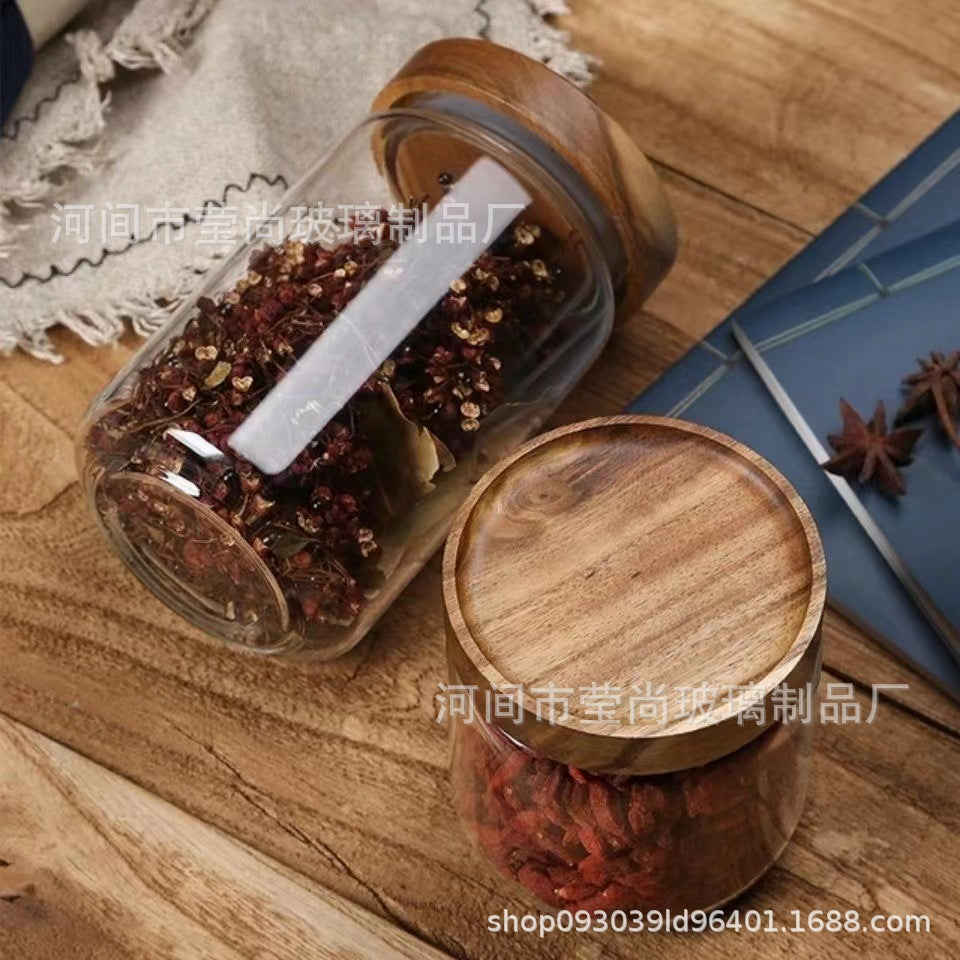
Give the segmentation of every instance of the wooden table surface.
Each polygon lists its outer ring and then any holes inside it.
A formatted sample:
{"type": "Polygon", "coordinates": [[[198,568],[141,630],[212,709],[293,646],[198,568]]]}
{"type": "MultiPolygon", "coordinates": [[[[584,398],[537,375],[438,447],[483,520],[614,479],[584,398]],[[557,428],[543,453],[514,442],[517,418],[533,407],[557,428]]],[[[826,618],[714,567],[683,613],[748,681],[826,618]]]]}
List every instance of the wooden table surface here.
{"type": "MultiPolygon", "coordinates": [[[[114,350],[87,350],[64,335],[57,338],[69,361],[58,369],[18,354],[0,366],[0,958],[20,958],[465,957],[837,957],[947,958],[960,952],[960,710],[832,614],[825,641],[825,682],[851,681],[865,703],[871,682],[909,682],[910,688],[884,697],[876,725],[824,726],[817,735],[812,792],[798,833],[779,863],[740,903],[789,919],[789,910],[833,909],[930,915],[930,935],[829,934],[513,937],[485,933],[485,916],[499,909],[530,910],[537,906],[506,886],[466,843],[448,798],[446,733],[433,722],[436,685],[444,676],[438,562],[430,563],[370,638],[343,660],[313,669],[238,656],[192,630],[155,601],[105,548],[87,514],[74,475],[71,444],[87,401],[137,345],[132,336],[114,350]]],[[[604,60],[593,94],[633,134],[656,163],[678,215],[683,241],[675,269],[641,315],[631,318],[556,420],[614,413],[956,108],[960,91],[960,8],[949,0],[932,0],[916,10],[894,0],[577,0],[564,23],[578,45],[604,60]]]]}

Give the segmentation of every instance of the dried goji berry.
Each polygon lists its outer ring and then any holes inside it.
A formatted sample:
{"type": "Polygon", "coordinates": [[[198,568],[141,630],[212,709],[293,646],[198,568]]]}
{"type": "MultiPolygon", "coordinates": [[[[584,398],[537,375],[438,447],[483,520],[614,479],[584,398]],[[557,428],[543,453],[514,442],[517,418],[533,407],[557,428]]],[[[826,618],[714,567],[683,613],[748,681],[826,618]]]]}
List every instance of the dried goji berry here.
{"type": "Polygon", "coordinates": [[[631,859],[638,872],[646,874],[662,871],[670,860],[669,850],[656,845],[652,846],[635,847],[630,853],[631,859]]]}
{"type": "Polygon", "coordinates": [[[501,789],[512,783],[528,764],[528,756],[522,750],[515,750],[506,757],[490,780],[490,787],[494,790],[501,789]]]}
{"type": "Polygon", "coordinates": [[[655,826],[655,820],[653,812],[649,809],[642,794],[637,791],[631,794],[627,815],[629,824],[636,835],[642,836],[653,830],[655,826]]]}
{"type": "Polygon", "coordinates": [[[548,875],[557,888],[564,886],[568,886],[572,884],[579,883],[581,879],[576,867],[571,865],[550,865],[547,869],[548,875]]]}
{"type": "Polygon", "coordinates": [[[584,881],[596,886],[602,886],[609,882],[611,875],[611,869],[610,862],[604,853],[586,855],[578,864],[577,867],[584,881]]]}
{"type": "Polygon", "coordinates": [[[556,894],[559,899],[566,901],[574,901],[592,897],[597,893],[597,887],[582,881],[578,882],[573,882],[557,888],[556,894]]]}
{"type": "Polygon", "coordinates": [[[588,792],[590,804],[590,809],[597,824],[603,833],[610,839],[621,845],[627,845],[630,841],[630,837],[622,822],[618,796],[601,781],[596,780],[588,783],[588,792]]]}
{"type": "Polygon", "coordinates": [[[659,877],[649,874],[636,873],[621,875],[617,880],[617,884],[629,891],[632,895],[630,898],[631,902],[646,904],[656,903],[663,896],[663,885],[659,877]]]}
{"type": "Polygon", "coordinates": [[[556,894],[554,884],[548,875],[530,864],[525,864],[517,871],[517,879],[543,900],[554,905],[559,905],[559,899],[556,894]]]}
{"type": "Polygon", "coordinates": [[[755,830],[759,818],[776,819],[784,797],[796,796],[800,768],[795,753],[777,746],[778,770],[770,769],[765,735],[744,749],[735,763],[728,758],[701,768],[650,777],[594,774],[541,757],[487,731],[467,739],[464,756],[474,767],[455,778],[459,789],[473,789],[475,797],[461,797],[461,810],[474,818],[480,843],[499,867],[549,903],[577,909],[653,908],[712,905],[755,879],[777,854],[770,837],[790,835],[797,814],[785,814],[775,830],[755,830]],[[471,738],[483,746],[469,748],[471,738]]]}
{"type": "Polygon", "coordinates": [[[582,824],[577,827],[577,834],[581,844],[591,854],[599,856],[605,855],[606,849],[599,833],[593,826],[582,824]]]}
{"type": "Polygon", "coordinates": [[[580,842],[578,828],[576,825],[571,825],[564,833],[562,840],[564,847],[571,850],[575,849],[584,850],[580,842]]]}
{"type": "Polygon", "coordinates": [[[607,911],[625,908],[634,901],[634,896],[631,890],[618,884],[610,884],[598,893],[580,900],[567,904],[572,910],[607,911]]]}
{"type": "Polygon", "coordinates": [[[710,782],[702,778],[692,777],[683,783],[683,795],[687,814],[691,817],[696,817],[713,813],[718,809],[716,791],[712,789],[710,782]]]}
{"type": "Polygon", "coordinates": [[[667,792],[661,787],[649,782],[638,782],[633,785],[633,793],[641,796],[645,807],[655,814],[659,814],[667,812],[669,805],[667,792]]]}

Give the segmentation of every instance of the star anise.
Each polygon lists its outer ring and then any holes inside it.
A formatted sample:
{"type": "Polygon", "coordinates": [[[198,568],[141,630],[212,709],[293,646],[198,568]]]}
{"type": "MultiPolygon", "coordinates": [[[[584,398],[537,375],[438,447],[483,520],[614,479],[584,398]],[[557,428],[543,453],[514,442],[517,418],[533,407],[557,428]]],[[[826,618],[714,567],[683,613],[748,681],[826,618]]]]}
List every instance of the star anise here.
{"type": "Polygon", "coordinates": [[[832,473],[861,483],[874,482],[880,490],[891,496],[903,496],[906,492],[906,487],[898,468],[912,463],[912,449],[924,430],[913,428],[899,428],[888,433],[884,404],[880,401],[870,421],[866,423],[848,402],[841,398],[840,405],[844,431],[838,435],[831,435],[827,438],[837,454],[823,465],[824,469],[832,473]]]}
{"type": "Polygon", "coordinates": [[[955,420],[960,410],[960,349],[947,355],[936,351],[931,352],[929,359],[918,358],[920,370],[904,378],[903,383],[911,388],[894,422],[900,424],[931,412],[936,412],[942,429],[954,445],[960,447],[960,437],[955,420]]]}

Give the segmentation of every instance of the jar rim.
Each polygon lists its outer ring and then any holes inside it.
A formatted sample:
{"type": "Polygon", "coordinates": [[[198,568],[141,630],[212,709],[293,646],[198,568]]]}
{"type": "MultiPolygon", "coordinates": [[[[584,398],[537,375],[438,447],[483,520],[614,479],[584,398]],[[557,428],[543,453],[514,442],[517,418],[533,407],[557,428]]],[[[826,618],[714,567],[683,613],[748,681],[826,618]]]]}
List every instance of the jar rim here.
{"type": "Polygon", "coordinates": [[[545,63],[488,40],[454,37],[434,41],[416,51],[374,98],[373,109],[378,111],[401,105],[420,94],[456,94],[491,108],[500,119],[507,117],[539,138],[551,153],[559,156],[580,174],[613,222],[624,249],[627,265],[623,300],[631,307],[637,306],[657,286],[676,256],[676,222],[652,164],[624,129],[582,90],[545,63]]]}
{"type": "Polygon", "coordinates": [[[520,167],[521,177],[541,190],[560,211],[582,239],[588,255],[591,273],[603,288],[605,299],[614,304],[618,301],[618,286],[622,287],[624,266],[620,266],[616,253],[611,247],[609,229],[604,212],[587,184],[576,181],[576,171],[571,169],[569,178],[564,177],[563,168],[555,163],[544,164],[529,148],[490,124],[478,122],[475,118],[427,105],[410,105],[404,104],[369,113],[361,122],[360,127],[404,119],[419,121],[434,127],[446,127],[454,135],[494,155],[497,162],[509,167],[520,167]]]}
{"type": "Polygon", "coordinates": [[[234,599],[235,591],[228,591],[219,610],[211,591],[198,592],[165,561],[155,554],[148,543],[131,537],[111,511],[97,508],[93,512],[105,536],[156,597],[186,619],[197,624],[219,640],[237,648],[262,654],[290,653],[299,645],[299,637],[291,631],[288,605],[276,579],[253,549],[235,530],[212,511],[201,507],[187,494],[166,480],[139,472],[105,473],[96,476],[90,495],[93,501],[106,493],[107,486],[127,488],[131,494],[158,498],[167,509],[180,510],[189,521],[192,536],[202,531],[222,539],[231,552],[234,563],[242,562],[247,584],[256,584],[261,601],[257,605],[256,620],[246,623],[228,614],[227,605],[234,599]],[[268,617],[275,621],[265,629],[262,621],[268,617]],[[264,637],[273,638],[266,645],[262,641],[264,637]]]}
{"type": "Polygon", "coordinates": [[[609,272],[616,300],[621,299],[626,283],[627,260],[622,241],[614,223],[596,193],[579,171],[560,154],[552,149],[538,133],[480,100],[462,94],[442,91],[423,91],[386,110],[371,116],[386,118],[402,115],[419,115],[448,123],[460,135],[471,129],[477,129],[504,149],[521,151],[534,168],[542,168],[552,182],[554,190],[562,193],[579,214],[589,230],[589,236],[600,251],[609,272]]]}

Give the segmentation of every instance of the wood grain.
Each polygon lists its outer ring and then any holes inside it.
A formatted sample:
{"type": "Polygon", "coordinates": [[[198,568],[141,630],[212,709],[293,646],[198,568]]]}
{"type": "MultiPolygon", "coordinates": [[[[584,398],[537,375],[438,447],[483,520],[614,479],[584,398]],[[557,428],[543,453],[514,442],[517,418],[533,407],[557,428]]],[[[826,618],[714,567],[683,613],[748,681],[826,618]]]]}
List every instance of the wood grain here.
{"type": "Polygon", "coordinates": [[[443,555],[443,586],[449,655],[459,679],[486,692],[518,685],[517,703],[526,713],[522,725],[506,724],[512,736],[566,764],[616,773],[663,773],[701,765],[738,750],[773,722],[772,702],[766,724],[742,724],[736,697],[693,712],[683,709],[687,690],[750,687],[752,694],[767,701],[782,684],[797,691],[816,681],[826,580],[822,546],[812,515],[783,476],[747,447],[704,426],[665,418],[620,415],[560,427],[526,443],[485,475],[457,514],[443,555]],[[578,692],[596,684],[609,684],[625,696],[647,683],[663,686],[666,717],[619,715],[605,724],[587,714],[574,696],[561,717],[541,717],[531,690],[552,687],[578,692]]]}
{"type": "MultiPolygon", "coordinates": [[[[498,909],[535,907],[498,880],[466,844],[447,797],[445,737],[432,721],[435,686],[444,676],[439,561],[414,581],[374,637],[341,661],[315,670],[241,658],[190,631],[143,591],[103,547],[74,485],[56,493],[57,480],[38,498],[14,461],[27,455],[18,447],[0,450],[0,473],[15,480],[14,502],[31,502],[30,511],[0,518],[0,710],[80,751],[453,955],[494,960],[507,957],[821,957],[941,958],[958,954],[960,710],[836,616],[828,617],[823,642],[828,681],[854,682],[861,704],[871,683],[908,680],[911,688],[884,695],[877,726],[825,727],[818,736],[811,801],[785,857],[741,905],[785,911],[835,907],[930,912],[934,928],[930,937],[856,935],[597,938],[496,938],[483,932],[484,915],[498,909]]],[[[763,3],[578,0],[564,23],[577,43],[605,61],[593,95],[655,160],[678,218],[681,241],[677,265],[643,310],[618,330],[609,349],[560,412],[557,423],[616,412],[950,113],[957,101],[957,5],[937,0],[908,15],[894,0],[767,0],[763,3]]],[[[86,404],[128,354],[133,336],[115,350],[94,351],[56,334],[69,361],[58,369],[19,355],[0,362],[0,381],[61,433],[47,436],[65,457],[86,404]]],[[[122,938],[125,912],[96,919],[105,958],[122,938]]],[[[63,910],[82,918],[82,897],[64,880],[63,910]]]]}
{"type": "Polygon", "coordinates": [[[11,452],[0,461],[0,515],[22,515],[40,509],[72,483],[75,477],[71,447],[61,430],[46,419],[44,415],[4,384],[0,382],[0,449],[11,452]]]}
{"type": "Polygon", "coordinates": [[[956,56],[957,12],[948,2],[925,3],[922,15],[908,16],[902,3],[891,0],[851,5],[844,0],[818,3],[786,0],[745,3],[734,0],[675,0],[667,9],[652,0],[616,4],[600,0],[580,0],[566,22],[580,41],[603,56],[604,72],[592,91],[600,103],[631,130],[648,156],[792,224],[817,232],[955,108],[960,94],[960,65],[956,56]]]}
{"type": "MultiPolygon", "coordinates": [[[[151,599],[132,589],[121,566],[97,547],[97,533],[68,518],[79,516],[79,494],[73,489],[57,501],[51,516],[81,562],[57,572],[66,585],[63,599],[53,603],[41,581],[43,560],[26,561],[15,583],[4,573],[18,612],[3,614],[3,708],[66,741],[348,897],[406,926],[448,952],[492,958],[508,948],[484,935],[481,921],[496,908],[533,909],[535,904],[506,888],[468,847],[447,797],[445,735],[432,721],[435,684],[445,673],[437,564],[433,563],[401,599],[387,626],[343,660],[314,670],[240,657],[181,629],[178,621],[151,599]],[[91,598],[84,576],[94,577],[101,587],[91,598]]],[[[878,886],[888,892],[887,902],[924,904],[927,888],[918,863],[949,862],[957,852],[959,740],[890,705],[880,711],[880,726],[825,730],[817,748],[813,801],[784,863],[787,876],[778,871],[750,896],[749,903],[803,909],[843,903],[869,904],[878,886]],[[853,854],[842,845],[852,823],[858,834],[882,834],[883,846],[860,839],[853,854]],[[838,848],[837,863],[830,861],[825,837],[838,848]]],[[[944,876],[937,901],[939,922],[953,924],[956,917],[940,908],[952,880],[944,876]]],[[[530,955],[563,956],[560,944],[527,944],[530,955]]],[[[897,939],[893,956],[928,956],[897,939]]],[[[611,956],[631,956],[630,942],[610,943],[611,956]]],[[[670,941],[650,945],[669,957],[670,941]]],[[[706,942],[701,956],[721,956],[706,942]]],[[[39,518],[20,521],[37,531],[39,518]]]]}
{"type": "Polygon", "coordinates": [[[141,957],[162,960],[238,960],[245,957],[299,958],[437,958],[444,956],[396,926],[346,901],[63,747],[6,719],[0,719],[0,957],[69,960],[141,957]]]}
{"type": "MultiPolygon", "coordinates": [[[[534,132],[552,151],[581,176],[612,221],[626,257],[626,299],[629,305],[639,305],[652,292],[676,257],[676,225],[651,164],[618,123],[606,115],[595,102],[542,63],[508,49],[469,38],[449,38],[429,44],[416,52],[384,87],[374,102],[375,111],[416,104],[419,95],[441,92],[467,96],[504,113],[534,132]]],[[[399,197],[410,195],[406,189],[399,190],[399,197]]]]}
{"type": "Polygon", "coordinates": [[[836,611],[827,609],[825,621],[825,657],[835,675],[867,687],[869,683],[865,678],[906,688],[888,690],[881,693],[883,699],[925,719],[932,725],[951,733],[960,734],[960,707],[931,682],[921,677],[906,664],[896,659],[879,644],[868,640],[862,631],[836,611]]]}

